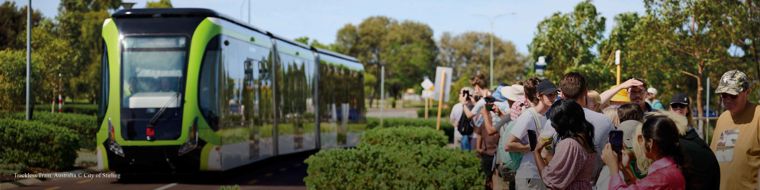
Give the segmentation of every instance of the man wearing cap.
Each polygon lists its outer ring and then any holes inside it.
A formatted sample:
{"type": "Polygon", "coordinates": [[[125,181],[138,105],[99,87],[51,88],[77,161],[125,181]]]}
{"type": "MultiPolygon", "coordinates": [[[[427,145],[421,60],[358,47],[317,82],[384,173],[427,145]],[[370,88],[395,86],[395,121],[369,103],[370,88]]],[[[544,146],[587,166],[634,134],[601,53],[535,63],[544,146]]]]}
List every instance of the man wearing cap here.
{"type": "Polygon", "coordinates": [[[669,105],[669,111],[671,111],[683,116],[687,118],[687,123],[690,128],[694,127],[693,122],[693,118],[691,110],[689,97],[684,93],[676,93],[671,99],[671,101],[669,105]]]}
{"type": "Polygon", "coordinates": [[[748,97],[751,91],[748,76],[744,73],[737,70],[732,70],[723,74],[715,93],[721,97],[721,102],[726,111],[721,114],[718,119],[710,147],[714,151],[720,166],[720,189],[726,190],[743,189],[758,189],[758,172],[760,168],[760,106],[753,104],[748,101],[748,97]]]}
{"type": "Polygon", "coordinates": [[[652,111],[652,107],[645,101],[645,87],[646,85],[643,80],[634,78],[633,78],[626,81],[619,85],[615,86],[608,90],[603,92],[600,96],[603,104],[608,102],[619,93],[624,90],[627,92],[628,99],[631,103],[635,103],[640,105],[645,112],[649,112],[652,111]]]}
{"type": "MultiPolygon", "coordinates": [[[[528,130],[533,130],[539,133],[545,125],[547,120],[545,114],[557,96],[557,87],[548,80],[541,80],[536,86],[536,94],[526,94],[526,96],[534,96],[539,99],[534,107],[524,110],[520,116],[516,120],[514,125],[507,138],[506,150],[510,152],[527,152],[531,151],[528,134],[528,130]]],[[[539,175],[533,154],[527,153],[523,157],[515,175],[515,179],[516,189],[546,189],[544,184],[539,175]]],[[[532,90],[525,90],[529,92],[532,90]]]]}
{"type": "MultiPolygon", "coordinates": [[[[582,105],[587,104],[587,92],[588,90],[587,83],[584,76],[576,72],[571,72],[566,74],[560,82],[560,92],[564,99],[571,99],[582,105]]],[[[585,119],[593,125],[594,129],[594,135],[593,139],[595,150],[598,153],[602,152],[604,146],[609,140],[608,134],[613,128],[612,121],[604,115],[583,107],[585,119]]],[[[541,138],[552,138],[556,133],[555,129],[551,126],[551,121],[547,121],[541,134],[541,138]]],[[[604,165],[601,160],[600,154],[597,154],[598,158],[594,176],[598,177],[601,167],[604,165]]]]}
{"type": "Polygon", "coordinates": [[[656,97],[658,93],[657,89],[651,87],[647,89],[646,102],[650,105],[653,110],[664,110],[664,108],[660,100],[658,99],[656,99],[656,97]]]}

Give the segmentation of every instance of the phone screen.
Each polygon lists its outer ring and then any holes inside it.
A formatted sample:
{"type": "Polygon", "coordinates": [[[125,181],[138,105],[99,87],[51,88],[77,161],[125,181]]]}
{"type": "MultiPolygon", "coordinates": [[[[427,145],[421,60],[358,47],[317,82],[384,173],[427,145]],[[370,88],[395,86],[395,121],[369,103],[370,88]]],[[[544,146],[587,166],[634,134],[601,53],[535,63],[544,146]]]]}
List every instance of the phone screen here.
{"type": "Polygon", "coordinates": [[[534,151],[537,144],[537,135],[535,130],[528,130],[528,134],[530,146],[530,150],[533,151],[534,151]]]}
{"type": "Polygon", "coordinates": [[[623,145],[623,131],[619,130],[611,130],[609,134],[609,141],[611,145],[613,150],[618,153],[621,153],[623,145]]]}

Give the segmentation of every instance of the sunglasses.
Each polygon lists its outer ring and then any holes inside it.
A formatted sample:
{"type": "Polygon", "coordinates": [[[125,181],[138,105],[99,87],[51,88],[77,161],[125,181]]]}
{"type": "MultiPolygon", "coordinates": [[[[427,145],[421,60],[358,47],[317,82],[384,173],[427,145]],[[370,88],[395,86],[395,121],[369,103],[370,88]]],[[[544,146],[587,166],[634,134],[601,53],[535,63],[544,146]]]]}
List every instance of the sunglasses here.
{"type": "Polygon", "coordinates": [[[688,107],[688,105],[679,103],[673,103],[675,104],[671,104],[670,107],[674,109],[683,109],[688,107]]]}

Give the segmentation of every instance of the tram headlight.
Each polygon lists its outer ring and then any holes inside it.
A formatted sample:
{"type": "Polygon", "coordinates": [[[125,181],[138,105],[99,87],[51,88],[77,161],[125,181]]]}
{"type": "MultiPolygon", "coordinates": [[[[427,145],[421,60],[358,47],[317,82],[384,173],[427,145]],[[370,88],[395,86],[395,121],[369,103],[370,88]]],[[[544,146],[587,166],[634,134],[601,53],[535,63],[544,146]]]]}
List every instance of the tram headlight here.
{"type": "Polygon", "coordinates": [[[198,140],[198,135],[197,118],[195,118],[193,123],[191,127],[189,128],[187,141],[181,146],[177,154],[181,156],[188,153],[197,148],[198,140]]]}
{"type": "Polygon", "coordinates": [[[115,137],[115,133],[114,128],[112,124],[111,118],[109,118],[108,121],[108,128],[109,132],[108,145],[109,150],[115,154],[122,157],[126,157],[125,156],[124,152],[121,146],[116,142],[115,137]]]}

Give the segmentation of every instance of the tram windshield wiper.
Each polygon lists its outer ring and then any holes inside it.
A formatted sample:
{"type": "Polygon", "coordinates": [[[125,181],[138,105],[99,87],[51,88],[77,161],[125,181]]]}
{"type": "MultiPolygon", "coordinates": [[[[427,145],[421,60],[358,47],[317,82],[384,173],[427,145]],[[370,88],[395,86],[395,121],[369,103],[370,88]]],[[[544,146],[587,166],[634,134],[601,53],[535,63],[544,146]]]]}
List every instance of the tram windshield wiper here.
{"type": "Polygon", "coordinates": [[[149,127],[151,128],[154,127],[159,118],[162,116],[168,106],[174,104],[175,101],[181,97],[181,93],[177,93],[177,95],[176,96],[172,96],[159,110],[150,120],[148,126],[149,127]]]}

